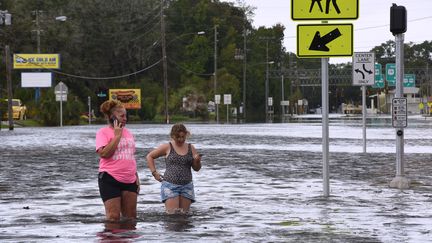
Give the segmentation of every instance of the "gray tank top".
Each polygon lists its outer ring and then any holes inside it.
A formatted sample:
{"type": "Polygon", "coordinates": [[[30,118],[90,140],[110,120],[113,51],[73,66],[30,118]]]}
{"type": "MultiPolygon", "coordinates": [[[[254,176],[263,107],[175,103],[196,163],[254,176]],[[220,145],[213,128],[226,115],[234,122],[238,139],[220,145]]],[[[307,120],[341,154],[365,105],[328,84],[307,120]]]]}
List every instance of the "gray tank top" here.
{"type": "Polygon", "coordinates": [[[165,181],[175,184],[180,185],[184,185],[190,183],[192,180],[192,174],[191,169],[193,158],[191,144],[188,144],[188,151],[186,155],[180,155],[176,152],[171,143],[170,143],[170,152],[166,159],[166,168],[165,172],[163,176],[165,181]]]}

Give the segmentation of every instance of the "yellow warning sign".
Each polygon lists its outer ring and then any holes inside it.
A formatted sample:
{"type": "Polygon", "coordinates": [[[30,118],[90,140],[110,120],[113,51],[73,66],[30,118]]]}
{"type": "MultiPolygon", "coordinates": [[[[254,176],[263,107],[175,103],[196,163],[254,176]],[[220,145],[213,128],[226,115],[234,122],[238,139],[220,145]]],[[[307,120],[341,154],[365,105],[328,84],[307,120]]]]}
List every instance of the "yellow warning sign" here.
{"type": "Polygon", "coordinates": [[[357,19],[359,16],[358,5],[359,7],[359,0],[291,0],[291,18],[294,20],[329,20],[352,19],[357,19]]]}
{"type": "Polygon", "coordinates": [[[353,24],[318,24],[312,25],[297,25],[297,57],[309,57],[313,58],[345,56],[353,56],[353,24]]]}

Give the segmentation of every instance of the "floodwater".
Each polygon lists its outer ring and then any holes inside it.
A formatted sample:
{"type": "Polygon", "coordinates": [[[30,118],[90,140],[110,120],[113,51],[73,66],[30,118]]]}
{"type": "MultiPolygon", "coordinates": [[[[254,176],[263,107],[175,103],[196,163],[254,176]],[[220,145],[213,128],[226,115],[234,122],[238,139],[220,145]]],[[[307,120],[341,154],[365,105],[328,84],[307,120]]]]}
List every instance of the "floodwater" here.
{"type": "MultiPolygon", "coordinates": [[[[396,174],[395,131],[389,119],[368,119],[367,138],[367,153],[363,155],[362,130],[361,119],[350,119],[342,118],[330,119],[330,198],[323,197],[321,127],[320,120],[306,118],[287,123],[261,124],[187,124],[192,135],[189,140],[204,154],[202,171],[193,174],[197,201],[193,204],[189,215],[165,215],[163,205],[159,201],[159,183],[154,180],[146,167],[145,156],[150,149],[168,140],[170,125],[133,124],[127,126],[135,135],[137,146],[137,159],[142,186],[138,201],[138,218],[135,225],[125,222],[114,225],[105,225],[103,204],[99,196],[97,181],[98,158],[94,151],[94,136],[101,125],[47,128],[17,128],[13,131],[0,130],[0,242],[260,242],[432,242],[432,119],[409,119],[409,127],[405,129],[405,174],[411,181],[411,188],[406,191],[387,187],[396,174]]],[[[163,160],[157,160],[158,169],[164,171],[163,160]]]]}

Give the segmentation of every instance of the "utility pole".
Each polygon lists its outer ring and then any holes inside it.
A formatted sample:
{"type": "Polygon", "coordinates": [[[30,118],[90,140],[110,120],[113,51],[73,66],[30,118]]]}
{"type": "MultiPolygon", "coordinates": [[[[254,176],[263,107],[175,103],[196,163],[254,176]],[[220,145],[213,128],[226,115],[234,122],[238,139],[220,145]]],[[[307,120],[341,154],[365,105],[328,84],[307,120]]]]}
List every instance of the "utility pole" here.
{"type": "MultiPolygon", "coordinates": [[[[41,10],[34,10],[33,12],[35,15],[36,30],[32,30],[36,32],[37,46],[37,53],[39,54],[41,53],[41,49],[40,44],[41,44],[40,37],[41,32],[40,23],[40,16],[42,12],[41,10]]],[[[35,100],[37,104],[39,102],[40,94],[40,89],[41,88],[37,87],[35,89],[35,100]]]]}
{"type": "Polygon", "coordinates": [[[282,73],[281,78],[281,118],[282,122],[285,115],[285,107],[282,103],[282,101],[285,101],[284,96],[285,98],[284,89],[284,76],[282,73]]]}
{"type": "Polygon", "coordinates": [[[13,99],[12,90],[12,85],[11,72],[10,53],[9,45],[6,45],[5,48],[5,60],[6,72],[7,84],[8,104],[8,116],[9,126],[9,130],[13,130],[14,128],[13,118],[12,103],[12,97],[13,99]]]}
{"type": "MultiPolygon", "coordinates": [[[[217,27],[219,26],[215,25],[214,28],[214,96],[216,96],[217,92],[217,27]]],[[[218,124],[219,122],[219,117],[218,104],[216,104],[216,120],[218,124]]]]}
{"type": "MultiPolygon", "coordinates": [[[[9,130],[13,130],[14,128],[13,120],[12,101],[13,96],[12,95],[12,82],[11,73],[10,52],[9,45],[5,45],[5,56],[6,76],[7,82],[8,110],[8,114],[9,130]]],[[[0,25],[3,24],[7,26],[7,25],[11,25],[11,23],[12,15],[7,12],[9,11],[5,10],[5,11],[0,10],[0,25]]],[[[1,122],[1,116],[0,118],[0,124],[1,122]]],[[[0,126],[1,128],[1,123],[0,126]]]]}
{"type": "Polygon", "coordinates": [[[268,38],[266,38],[266,71],[265,88],[265,111],[266,123],[269,121],[268,116],[268,103],[269,81],[269,69],[268,52],[268,38]]]}
{"type": "Polygon", "coordinates": [[[271,40],[275,38],[273,37],[262,37],[261,40],[265,40],[266,42],[266,63],[265,61],[266,66],[266,70],[265,87],[265,122],[267,123],[269,120],[268,100],[269,90],[269,65],[270,63],[268,59],[269,59],[268,49],[269,45],[269,40],[271,40]]]}
{"type": "Polygon", "coordinates": [[[243,117],[245,123],[246,121],[246,77],[247,59],[247,42],[246,44],[247,31],[245,27],[244,26],[243,34],[244,34],[243,53],[243,117]]]}
{"type": "Polygon", "coordinates": [[[161,24],[162,54],[163,67],[164,95],[164,100],[165,120],[166,124],[169,124],[168,103],[168,89],[167,68],[167,64],[166,47],[165,30],[164,9],[164,0],[161,0],[161,24]]]}

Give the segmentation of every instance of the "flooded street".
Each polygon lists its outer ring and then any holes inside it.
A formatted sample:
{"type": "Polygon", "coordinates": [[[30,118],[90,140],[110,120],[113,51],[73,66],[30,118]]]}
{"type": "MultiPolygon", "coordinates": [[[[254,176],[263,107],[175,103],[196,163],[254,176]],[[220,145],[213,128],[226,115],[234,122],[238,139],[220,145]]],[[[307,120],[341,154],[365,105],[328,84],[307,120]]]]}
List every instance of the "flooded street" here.
{"type": "MultiPolygon", "coordinates": [[[[171,125],[159,125],[141,124],[127,125],[136,138],[138,170],[142,185],[138,201],[138,221],[136,226],[124,224],[109,226],[104,225],[104,209],[97,185],[98,156],[95,152],[95,133],[102,125],[47,128],[16,128],[11,132],[4,129],[0,131],[1,146],[0,155],[0,242],[256,242],[432,242],[432,119],[411,119],[405,131],[405,174],[411,181],[411,188],[407,190],[392,189],[387,186],[396,174],[395,129],[391,127],[391,119],[368,119],[367,138],[367,154],[362,153],[362,125],[360,119],[330,119],[330,198],[323,198],[321,126],[320,120],[312,119],[297,120],[289,123],[220,125],[216,124],[186,124],[192,135],[189,140],[204,155],[202,171],[193,173],[197,203],[192,204],[192,213],[187,216],[169,216],[164,214],[164,206],[160,201],[160,183],[154,180],[146,165],[145,156],[153,147],[167,141],[171,125]]],[[[164,161],[160,159],[156,161],[159,170],[164,171],[164,161]]]]}

